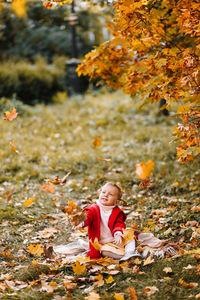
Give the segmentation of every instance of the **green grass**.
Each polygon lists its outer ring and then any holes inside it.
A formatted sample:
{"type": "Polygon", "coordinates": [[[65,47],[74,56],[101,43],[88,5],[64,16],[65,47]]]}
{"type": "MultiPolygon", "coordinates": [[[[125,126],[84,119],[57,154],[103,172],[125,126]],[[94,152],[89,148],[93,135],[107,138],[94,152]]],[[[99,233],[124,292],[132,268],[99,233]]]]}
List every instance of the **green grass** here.
{"type": "MultiPolygon", "coordinates": [[[[2,274],[8,273],[15,277],[21,269],[26,274],[32,263],[33,258],[43,262],[42,257],[31,257],[22,249],[27,249],[30,244],[45,243],[62,244],[74,239],[69,223],[63,219],[62,210],[69,200],[73,200],[83,207],[97,197],[97,190],[106,181],[120,182],[126,193],[124,197],[130,205],[125,210],[139,213],[134,217],[129,214],[128,223],[136,223],[140,228],[154,230],[155,235],[164,239],[171,238],[174,242],[184,237],[183,247],[188,250],[200,246],[200,242],[192,247],[191,242],[192,233],[196,230],[191,226],[187,227],[186,222],[194,220],[199,221],[199,213],[194,211],[192,207],[200,203],[199,187],[200,178],[199,161],[187,164],[181,164],[176,161],[176,146],[172,141],[172,131],[177,121],[172,110],[170,117],[165,117],[160,114],[157,104],[152,104],[139,108],[140,98],[131,99],[120,92],[108,93],[105,89],[100,92],[89,93],[83,97],[77,96],[67,99],[65,103],[48,106],[38,105],[32,108],[15,101],[19,116],[11,122],[3,120],[3,109],[0,124],[1,129],[0,150],[0,258],[1,262],[0,269],[2,274]],[[135,165],[140,162],[153,159],[155,166],[151,178],[152,184],[147,191],[139,187],[140,181],[135,174],[135,165]],[[51,194],[41,190],[42,183],[47,179],[61,178],[71,170],[68,182],[64,185],[55,186],[55,191],[51,194]],[[155,209],[166,209],[162,226],[157,224],[155,209]],[[57,226],[57,231],[48,238],[41,237],[41,232],[47,228],[57,226]],[[93,142],[96,137],[101,137],[101,147],[94,148],[93,142]],[[33,199],[32,207],[27,207],[22,203],[29,198],[33,199]],[[19,154],[14,153],[9,144],[12,140],[19,154]],[[14,257],[6,256],[3,252],[10,251],[14,257]],[[103,161],[98,158],[110,159],[111,161],[103,161]],[[58,198],[56,207],[54,197],[58,198]]],[[[133,273],[133,265],[129,266],[130,270],[126,271],[120,270],[120,274],[114,275],[115,285],[105,283],[103,287],[95,288],[102,298],[113,299],[115,293],[121,292],[125,294],[125,299],[129,299],[129,287],[134,286],[139,299],[144,299],[144,287],[149,286],[156,286],[159,290],[149,299],[195,299],[195,295],[200,293],[200,285],[192,289],[184,288],[179,282],[180,277],[187,282],[199,282],[199,276],[195,266],[199,264],[199,257],[192,254],[182,256],[170,261],[164,259],[147,266],[139,266],[140,271],[145,273],[133,273]],[[170,275],[164,274],[163,269],[169,265],[173,271],[170,275]],[[190,264],[194,265],[193,269],[183,269],[190,264]],[[163,279],[168,276],[172,279],[163,279]]],[[[71,265],[61,266],[56,265],[55,270],[49,273],[49,280],[61,285],[54,293],[48,295],[40,289],[40,284],[16,291],[11,289],[0,290],[0,296],[4,299],[57,299],[53,296],[68,297],[59,299],[83,299],[87,294],[82,294],[81,286],[89,287],[92,283],[86,280],[82,283],[77,279],[77,288],[68,293],[62,284],[64,276],[73,275],[71,265]]],[[[107,273],[102,273],[104,279],[108,277],[107,273]]],[[[48,262],[50,268],[54,262],[48,262]]],[[[91,275],[86,274],[86,279],[91,275]]]]}

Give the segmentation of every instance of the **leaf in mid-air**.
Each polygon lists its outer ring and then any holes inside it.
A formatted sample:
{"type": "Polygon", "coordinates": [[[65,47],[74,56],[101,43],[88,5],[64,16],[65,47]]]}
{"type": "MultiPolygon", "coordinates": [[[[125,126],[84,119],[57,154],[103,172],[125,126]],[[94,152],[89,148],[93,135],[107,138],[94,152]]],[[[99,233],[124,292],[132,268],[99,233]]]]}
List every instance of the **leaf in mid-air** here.
{"type": "Polygon", "coordinates": [[[141,179],[143,180],[150,176],[150,174],[151,174],[154,167],[154,162],[152,160],[148,160],[146,164],[142,161],[141,163],[136,165],[136,173],[140,180],[141,179]]]}
{"type": "Polygon", "coordinates": [[[100,147],[102,145],[101,142],[101,137],[96,137],[94,141],[93,142],[94,148],[100,147]]]}
{"type": "Polygon", "coordinates": [[[12,141],[9,143],[12,149],[15,153],[19,154],[19,151],[15,149],[17,148],[15,147],[13,142],[12,141]]]}
{"type": "Polygon", "coordinates": [[[16,110],[14,106],[12,112],[8,111],[5,112],[6,118],[5,116],[4,120],[8,120],[11,121],[15,119],[17,117],[18,113],[17,114],[16,110]]]}

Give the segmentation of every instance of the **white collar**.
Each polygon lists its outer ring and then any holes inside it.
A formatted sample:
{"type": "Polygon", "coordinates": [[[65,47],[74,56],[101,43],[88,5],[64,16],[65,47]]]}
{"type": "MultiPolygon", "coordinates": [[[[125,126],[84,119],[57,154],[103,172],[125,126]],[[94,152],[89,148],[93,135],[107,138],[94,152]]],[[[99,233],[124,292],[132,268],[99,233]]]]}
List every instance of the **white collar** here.
{"type": "Polygon", "coordinates": [[[114,207],[116,207],[116,205],[112,206],[106,206],[101,204],[99,200],[96,201],[97,204],[100,208],[101,209],[105,212],[107,212],[113,210],[114,207]]]}

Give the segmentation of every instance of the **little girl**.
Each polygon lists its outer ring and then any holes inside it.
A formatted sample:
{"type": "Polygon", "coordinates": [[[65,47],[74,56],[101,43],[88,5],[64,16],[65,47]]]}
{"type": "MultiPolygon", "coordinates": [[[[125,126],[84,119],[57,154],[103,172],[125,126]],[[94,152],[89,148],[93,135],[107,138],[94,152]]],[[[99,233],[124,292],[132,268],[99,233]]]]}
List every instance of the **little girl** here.
{"type": "Polygon", "coordinates": [[[125,223],[126,217],[125,213],[117,206],[122,201],[122,192],[120,188],[116,183],[108,182],[101,188],[98,201],[86,208],[84,210],[87,216],[85,220],[74,228],[81,228],[88,227],[89,244],[82,240],[75,241],[65,246],[59,246],[54,249],[57,254],[72,255],[78,255],[86,252],[88,257],[92,259],[98,259],[102,257],[108,256],[123,262],[128,260],[133,257],[140,257],[144,258],[149,254],[162,258],[165,256],[173,256],[179,248],[176,244],[169,242],[169,240],[161,240],[157,238],[151,233],[144,233],[138,230],[133,238],[127,242],[123,237],[123,231],[126,227],[125,223]],[[137,240],[137,244],[140,246],[141,254],[136,250],[136,238],[137,240]],[[101,245],[100,250],[96,250],[96,241],[101,245]]]}
{"type": "Polygon", "coordinates": [[[96,202],[96,204],[91,205],[85,209],[87,216],[86,220],[77,227],[81,228],[88,227],[89,245],[90,249],[87,255],[92,259],[97,259],[103,256],[109,256],[116,259],[120,259],[121,261],[126,260],[133,256],[141,256],[136,250],[135,243],[135,239],[131,240],[128,244],[123,240],[123,231],[126,227],[125,223],[126,217],[125,213],[118,207],[118,205],[122,199],[122,192],[120,188],[116,183],[108,182],[102,187],[100,191],[99,198],[96,202]],[[93,244],[96,238],[102,246],[101,251],[96,250],[93,244]],[[109,251],[115,244],[116,248],[115,253],[109,251]]]}

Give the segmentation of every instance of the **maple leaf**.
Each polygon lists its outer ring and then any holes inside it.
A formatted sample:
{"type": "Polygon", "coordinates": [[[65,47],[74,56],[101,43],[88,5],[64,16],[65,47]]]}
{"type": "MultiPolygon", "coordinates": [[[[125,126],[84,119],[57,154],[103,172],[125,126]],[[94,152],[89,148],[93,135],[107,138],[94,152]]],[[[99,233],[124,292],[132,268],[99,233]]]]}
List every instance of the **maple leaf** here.
{"type": "Polygon", "coordinates": [[[107,284],[109,284],[113,282],[114,280],[115,279],[111,276],[110,276],[106,279],[105,280],[107,284]]]}
{"type": "Polygon", "coordinates": [[[41,255],[43,252],[43,246],[41,244],[37,244],[35,245],[31,244],[28,248],[27,252],[32,255],[34,255],[41,256],[41,255]]]}
{"type": "Polygon", "coordinates": [[[144,267],[146,265],[148,265],[154,262],[154,259],[150,256],[148,257],[147,258],[143,263],[144,267]]]}
{"type": "Polygon", "coordinates": [[[151,174],[154,167],[154,162],[152,160],[148,160],[146,164],[142,161],[141,163],[136,165],[136,173],[139,178],[143,180],[150,176],[150,174],[151,174]]]}
{"type": "Polygon", "coordinates": [[[15,147],[13,142],[12,141],[9,143],[12,149],[15,153],[19,154],[19,151],[15,149],[17,148],[15,147]]]}
{"type": "Polygon", "coordinates": [[[94,242],[90,239],[90,242],[95,249],[99,251],[101,250],[102,246],[99,242],[97,238],[96,239],[95,237],[94,242]]]}
{"type": "Polygon", "coordinates": [[[17,114],[16,110],[14,106],[12,112],[7,111],[5,112],[6,118],[5,116],[4,120],[8,120],[11,121],[15,119],[17,117],[18,113],[17,114]]]}
{"type": "Polygon", "coordinates": [[[55,189],[55,188],[54,186],[51,182],[50,185],[48,185],[44,183],[43,184],[41,188],[42,190],[48,192],[49,193],[53,193],[55,189]]]}
{"type": "Polygon", "coordinates": [[[75,262],[75,265],[72,265],[73,270],[76,275],[81,275],[86,271],[86,267],[85,264],[82,264],[82,266],[78,260],[75,262]]]}
{"type": "Polygon", "coordinates": [[[94,148],[100,147],[102,145],[101,142],[101,137],[96,137],[94,141],[93,142],[94,148]]]}
{"type": "Polygon", "coordinates": [[[133,239],[135,239],[134,230],[132,229],[124,229],[123,232],[123,237],[127,242],[133,239]]]}

